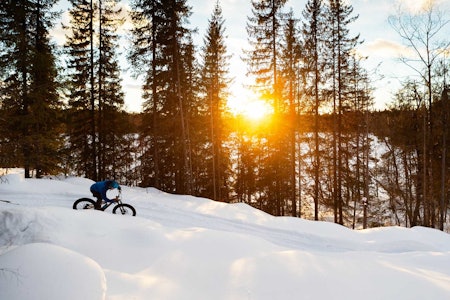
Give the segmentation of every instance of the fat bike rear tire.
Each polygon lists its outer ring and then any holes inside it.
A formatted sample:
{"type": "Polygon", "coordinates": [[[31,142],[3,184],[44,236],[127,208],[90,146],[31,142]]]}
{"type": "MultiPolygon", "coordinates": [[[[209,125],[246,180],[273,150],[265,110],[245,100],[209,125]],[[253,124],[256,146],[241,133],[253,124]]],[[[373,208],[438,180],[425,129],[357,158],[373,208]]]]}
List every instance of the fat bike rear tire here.
{"type": "Polygon", "coordinates": [[[94,209],[95,207],[96,202],[91,199],[87,198],[81,198],[77,200],[76,200],[73,205],[73,209],[79,210],[86,209],[94,209]]]}
{"type": "Polygon", "coordinates": [[[121,203],[123,204],[121,204],[116,205],[113,209],[113,214],[117,214],[126,215],[136,216],[136,211],[134,207],[128,204],[121,203]]]}

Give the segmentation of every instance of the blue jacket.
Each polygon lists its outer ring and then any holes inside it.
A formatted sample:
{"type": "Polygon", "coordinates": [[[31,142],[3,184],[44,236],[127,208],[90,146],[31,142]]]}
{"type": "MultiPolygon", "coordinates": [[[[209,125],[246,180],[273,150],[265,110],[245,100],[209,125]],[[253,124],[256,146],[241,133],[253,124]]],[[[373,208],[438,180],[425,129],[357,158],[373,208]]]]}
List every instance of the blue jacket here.
{"type": "Polygon", "coordinates": [[[90,187],[90,190],[92,193],[95,192],[99,193],[101,195],[102,199],[108,202],[114,201],[110,199],[109,199],[106,194],[107,190],[111,188],[117,188],[120,190],[121,188],[119,184],[116,181],[112,180],[105,180],[107,181],[103,181],[97,182],[90,187]]]}

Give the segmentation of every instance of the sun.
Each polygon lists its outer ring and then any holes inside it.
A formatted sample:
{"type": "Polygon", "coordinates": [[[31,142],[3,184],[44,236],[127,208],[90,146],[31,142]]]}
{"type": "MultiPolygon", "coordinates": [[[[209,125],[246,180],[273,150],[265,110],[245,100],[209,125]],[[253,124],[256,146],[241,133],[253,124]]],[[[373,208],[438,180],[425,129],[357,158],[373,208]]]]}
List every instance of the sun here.
{"type": "Polygon", "coordinates": [[[273,109],[271,105],[265,101],[257,98],[256,96],[248,97],[249,96],[240,98],[238,97],[233,97],[229,98],[227,104],[229,108],[233,115],[238,116],[242,116],[251,121],[260,121],[271,115],[273,113],[273,109]]]}
{"type": "Polygon", "coordinates": [[[245,107],[243,114],[248,118],[255,121],[260,120],[266,117],[272,113],[272,107],[266,102],[262,100],[255,100],[257,101],[252,101],[246,104],[245,107]]]}

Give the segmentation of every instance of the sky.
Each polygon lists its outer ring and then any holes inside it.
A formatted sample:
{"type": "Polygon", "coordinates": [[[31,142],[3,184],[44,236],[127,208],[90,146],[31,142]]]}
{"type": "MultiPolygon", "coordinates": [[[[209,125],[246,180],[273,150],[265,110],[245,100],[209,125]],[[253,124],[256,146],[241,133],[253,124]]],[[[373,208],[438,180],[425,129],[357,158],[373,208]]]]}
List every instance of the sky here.
{"type": "MultiPolygon", "coordinates": [[[[421,7],[427,0],[347,0],[354,8],[353,14],[360,16],[350,27],[350,34],[354,36],[359,34],[363,43],[357,49],[363,57],[367,57],[363,64],[372,76],[372,85],[375,89],[374,93],[375,109],[383,109],[390,102],[393,94],[400,86],[400,82],[407,76],[414,73],[408,67],[398,61],[399,53],[406,53],[405,46],[397,34],[388,22],[388,16],[395,14],[399,3],[405,8],[414,11],[421,7]]],[[[230,77],[234,80],[230,89],[231,97],[236,102],[247,102],[258,101],[252,93],[244,87],[252,82],[246,75],[247,70],[245,64],[242,60],[243,50],[248,48],[248,39],[246,29],[247,17],[251,15],[251,0],[220,0],[226,28],[225,32],[228,50],[231,56],[230,63],[230,77]]],[[[190,19],[190,28],[198,28],[198,32],[194,37],[195,44],[199,47],[203,46],[203,39],[215,4],[214,0],[188,0],[188,5],[192,6],[192,15],[190,19]]],[[[128,110],[137,112],[141,110],[142,101],[140,95],[140,81],[131,77],[131,72],[126,70],[122,74],[124,81],[125,102],[128,110]]],[[[287,0],[286,10],[293,9],[295,17],[300,18],[307,0],[287,0]]],[[[437,5],[448,14],[450,10],[450,0],[436,0],[437,5]]],[[[52,33],[60,45],[64,40],[61,28],[59,24],[52,33]]],[[[69,6],[67,0],[60,0],[60,7],[65,12],[69,6]]],[[[124,69],[129,68],[128,63],[122,54],[120,61],[124,69]]],[[[124,0],[120,3],[128,10],[130,1],[124,0]]],[[[450,25],[447,25],[443,35],[450,36],[450,25]]],[[[67,22],[67,14],[63,14],[62,22],[67,22]]],[[[123,55],[126,50],[122,49],[123,55]]]]}
{"type": "MultiPolygon", "coordinates": [[[[388,227],[363,230],[352,230],[333,223],[311,221],[290,217],[274,217],[242,203],[228,204],[191,196],[168,194],[155,189],[122,186],[123,201],[133,206],[137,212],[137,217],[111,214],[112,207],[105,211],[73,210],[72,203],[80,197],[90,197],[89,188],[94,182],[88,179],[76,177],[44,179],[24,179],[23,170],[16,169],[0,178],[0,299],[17,300],[81,300],[145,300],[149,299],[170,300],[212,299],[217,300],[332,300],[378,300],[382,299],[433,300],[448,300],[450,293],[450,234],[433,229],[421,227],[388,227]]],[[[118,190],[108,191],[111,199],[118,190]]]]}

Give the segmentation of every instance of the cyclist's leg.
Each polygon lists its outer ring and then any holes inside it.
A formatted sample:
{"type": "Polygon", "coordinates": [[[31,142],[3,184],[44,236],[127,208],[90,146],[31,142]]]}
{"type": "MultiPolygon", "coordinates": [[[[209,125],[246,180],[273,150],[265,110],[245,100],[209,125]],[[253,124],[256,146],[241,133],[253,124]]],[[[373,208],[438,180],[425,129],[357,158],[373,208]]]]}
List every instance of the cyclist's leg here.
{"type": "Polygon", "coordinates": [[[98,198],[97,199],[95,206],[96,211],[97,210],[101,210],[101,206],[102,202],[101,194],[97,192],[93,191],[91,191],[94,197],[98,198]]]}

